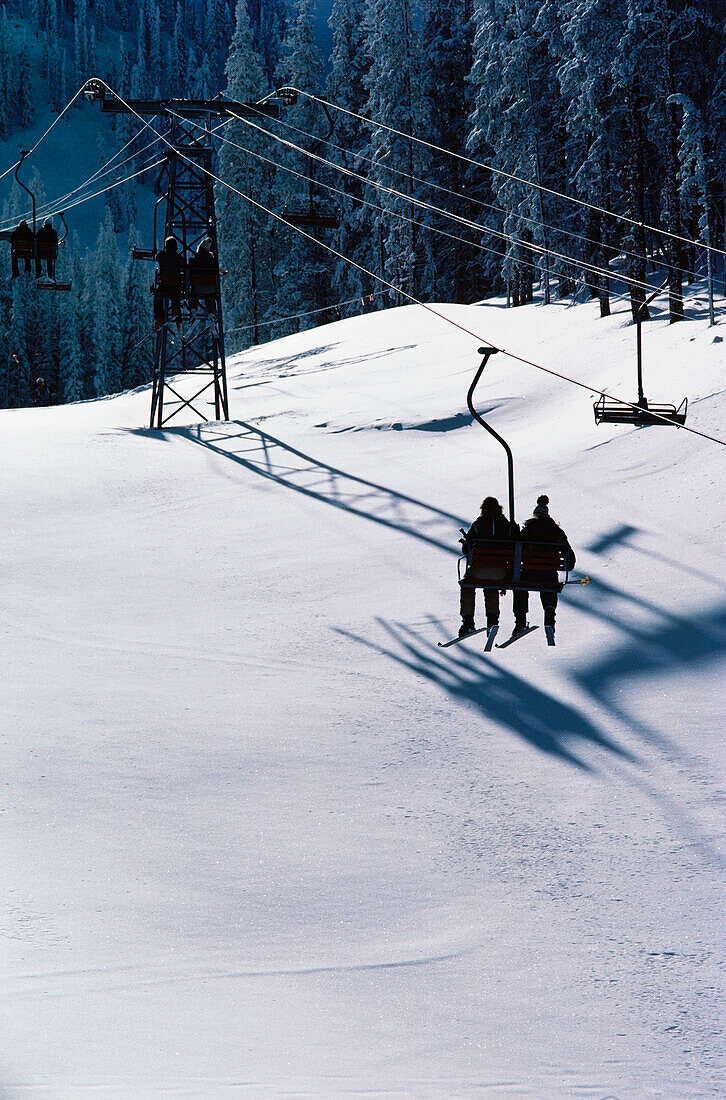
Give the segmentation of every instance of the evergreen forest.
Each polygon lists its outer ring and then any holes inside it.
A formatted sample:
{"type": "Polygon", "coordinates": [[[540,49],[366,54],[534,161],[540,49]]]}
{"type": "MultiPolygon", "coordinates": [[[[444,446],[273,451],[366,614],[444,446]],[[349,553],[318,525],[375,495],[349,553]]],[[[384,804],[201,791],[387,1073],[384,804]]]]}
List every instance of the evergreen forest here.
{"type": "MultiPolygon", "coordinates": [[[[615,299],[627,300],[634,315],[655,286],[667,284],[670,321],[682,319],[696,287],[717,320],[723,307],[726,116],[726,10],[719,0],[333,0],[328,17],[333,46],[323,54],[312,0],[92,0],[14,0],[0,8],[0,137],[6,150],[5,172],[26,134],[90,109],[79,90],[96,75],[123,98],[227,98],[254,104],[283,86],[299,92],[276,121],[262,115],[215,124],[216,199],[228,353],[310,326],[408,301],[471,302],[501,294],[513,309],[532,300],[593,299],[606,317],[615,299]],[[331,227],[299,233],[279,219],[302,208],[330,215],[331,227]]],[[[37,401],[36,380],[42,376],[49,400],[60,403],[101,396],[148,382],[152,359],[149,268],[129,258],[153,207],[154,167],[164,155],[162,119],[149,131],[128,115],[104,120],[97,178],[76,183],[104,196],[105,217],[82,238],[73,226],[63,245],[58,275],[72,284],[70,293],[43,293],[30,278],[10,278],[9,248],[0,250],[0,405],[13,408],[37,401]]],[[[47,163],[41,175],[31,155],[25,175],[42,215],[57,215],[44,196],[55,192],[47,163]]],[[[27,213],[27,196],[14,186],[2,208],[2,230],[27,213]]]]}

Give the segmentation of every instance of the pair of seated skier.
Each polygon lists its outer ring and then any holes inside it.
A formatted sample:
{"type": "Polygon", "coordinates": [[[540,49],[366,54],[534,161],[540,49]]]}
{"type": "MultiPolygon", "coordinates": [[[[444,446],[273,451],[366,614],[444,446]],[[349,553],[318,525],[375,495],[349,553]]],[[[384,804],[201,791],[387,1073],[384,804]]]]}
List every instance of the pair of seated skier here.
{"type": "MultiPolygon", "coordinates": [[[[531,517],[525,522],[521,531],[505,517],[497,499],[490,496],[482,502],[480,515],[466,533],[462,543],[466,549],[474,545],[520,540],[524,543],[564,548],[568,570],[575,567],[575,555],[564,532],[549,514],[549,497],[541,495],[531,517]]],[[[462,621],[458,637],[463,637],[475,630],[475,586],[483,581],[491,581],[491,569],[483,570],[474,563],[468,569],[462,581],[460,606],[462,621]]],[[[544,624],[554,635],[555,617],[558,598],[557,585],[557,571],[534,572],[528,579],[534,584],[541,585],[540,596],[544,612],[544,624]]],[[[526,629],[530,594],[526,588],[515,588],[513,595],[514,636],[526,629]]],[[[498,624],[500,609],[500,593],[498,587],[484,587],[484,596],[487,630],[498,624]]]]}

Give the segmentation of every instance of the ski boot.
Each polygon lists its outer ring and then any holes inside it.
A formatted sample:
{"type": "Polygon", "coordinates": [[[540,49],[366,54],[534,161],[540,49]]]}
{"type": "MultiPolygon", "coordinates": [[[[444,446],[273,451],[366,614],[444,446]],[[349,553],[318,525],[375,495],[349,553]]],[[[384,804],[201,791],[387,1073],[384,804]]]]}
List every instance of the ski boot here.
{"type": "Polygon", "coordinates": [[[461,625],[458,633],[458,637],[464,637],[475,630],[475,622],[473,616],[463,616],[461,625]]]}
{"type": "Polygon", "coordinates": [[[518,617],[515,620],[514,626],[511,637],[513,638],[526,630],[528,625],[526,619],[518,617]]]}

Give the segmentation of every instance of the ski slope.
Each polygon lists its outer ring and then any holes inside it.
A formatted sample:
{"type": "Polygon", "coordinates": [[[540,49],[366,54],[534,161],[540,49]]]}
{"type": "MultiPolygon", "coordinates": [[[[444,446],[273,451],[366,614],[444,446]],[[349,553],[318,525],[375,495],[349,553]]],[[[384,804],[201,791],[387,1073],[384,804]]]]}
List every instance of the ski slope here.
{"type": "MultiPolygon", "coordinates": [[[[0,412],[2,478],[2,743],[0,967],[0,1095],[4,1100],[97,1097],[471,1097],[685,1098],[724,1096],[724,808],[723,692],[726,645],[723,447],[676,428],[595,427],[589,394],[500,354],[490,360],[477,402],[514,449],[519,521],[544,491],[592,583],[568,588],[558,610],[557,649],[547,649],[541,628],[501,653],[482,654],[484,635],[444,651],[436,645],[458,629],[457,530],[474,519],[484,494],[506,501],[505,454],[466,412],[465,396],[485,340],[632,401],[635,396],[635,333],[625,310],[601,321],[594,305],[505,308],[495,303],[436,307],[477,334],[478,341],[413,305],[347,320],[246,351],[229,365],[232,421],[148,431],[149,390],[68,407],[0,412]]],[[[689,425],[724,438],[723,337],[703,313],[670,328],[663,312],[644,327],[645,390],[654,401],[689,400],[689,425]]],[[[510,596],[503,599],[502,637],[512,624],[510,596]]],[[[542,622],[536,595],[529,616],[542,622]]]]}

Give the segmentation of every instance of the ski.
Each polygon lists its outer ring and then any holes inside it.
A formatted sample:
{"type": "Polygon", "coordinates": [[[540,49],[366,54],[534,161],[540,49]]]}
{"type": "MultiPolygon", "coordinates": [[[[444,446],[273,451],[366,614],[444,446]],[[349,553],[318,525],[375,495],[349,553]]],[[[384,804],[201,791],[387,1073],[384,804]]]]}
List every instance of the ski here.
{"type": "Polygon", "coordinates": [[[539,628],[535,625],[533,626],[529,626],[524,630],[512,635],[508,640],[495,646],[499,649],[504,648],[515,642],[529,633],[539,628]]]}
{"type": "Polygon", "coordinates": [[[545,626],[545,633],[547,641],[547,646],[555,646],[554,627],[550,626],[545,626]]]}
{"type": "Polygon", "coordinates": [[[464,635],[449,640],[445,642],[437,642],[438,646],[442,648],[446,648],[473,637],[478,634],[486,631],[486,628],[480,628],[464,635]]]}
{"type": "Polygon", "coordinates": [[[493,624],[488,630],[488,634],[485,646],[483,651],[488,652],[491,650],[494,643],[494,639],[498,631],[498,624],[493,624]]]}

